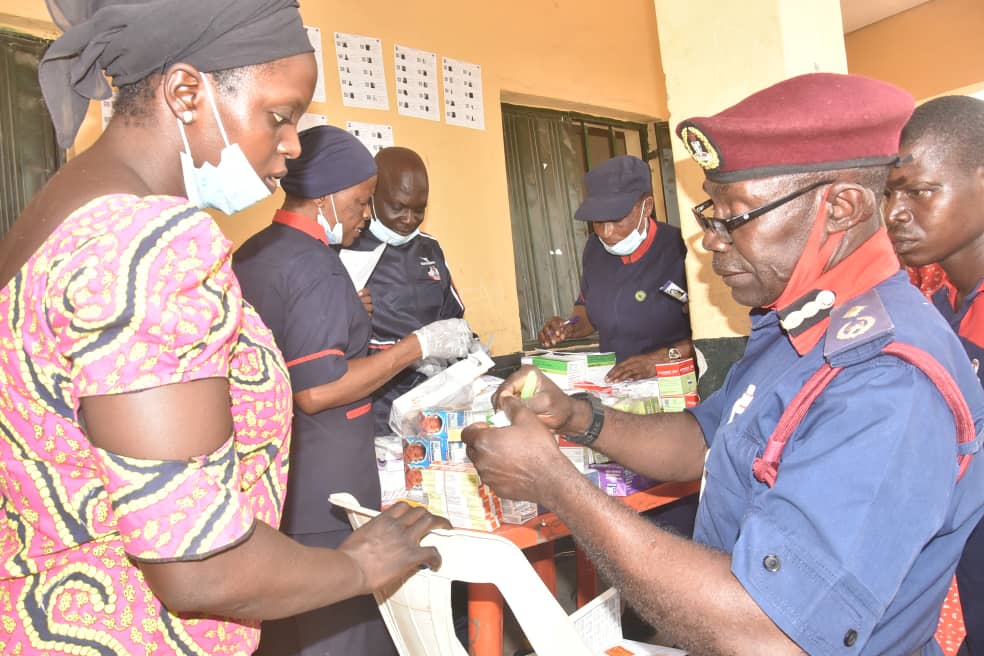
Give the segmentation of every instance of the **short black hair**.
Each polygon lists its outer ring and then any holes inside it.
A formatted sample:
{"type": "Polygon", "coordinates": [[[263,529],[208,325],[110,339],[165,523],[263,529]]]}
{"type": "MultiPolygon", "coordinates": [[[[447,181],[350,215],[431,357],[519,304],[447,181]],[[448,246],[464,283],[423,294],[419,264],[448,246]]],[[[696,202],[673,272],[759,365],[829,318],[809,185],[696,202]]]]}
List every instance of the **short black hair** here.
{"type": "MultiPolygon", "coordinates": [[[[161,79],[161,74],[152,74],[141,80],[119,88],[113,105],[113,114],[126,117],[130,122],[140,122],[148,116],[147,105],[153,98],[155,90],[161,79]]],[[[217,93],[235,94],[240,87],[239,83],[253,66],[246,66],[235,68],[225,69],[208,73],[217,93]]]]}
{"type": "Polygon", "coordinates": [[[984,165],[984,101],[971,96],[959,95],[950,95],[932,99],[917,107],[901,134],[901,146],[904,147],[928,135],[946,150],[950,160],[956,165],[969,171],[984,165]]]}

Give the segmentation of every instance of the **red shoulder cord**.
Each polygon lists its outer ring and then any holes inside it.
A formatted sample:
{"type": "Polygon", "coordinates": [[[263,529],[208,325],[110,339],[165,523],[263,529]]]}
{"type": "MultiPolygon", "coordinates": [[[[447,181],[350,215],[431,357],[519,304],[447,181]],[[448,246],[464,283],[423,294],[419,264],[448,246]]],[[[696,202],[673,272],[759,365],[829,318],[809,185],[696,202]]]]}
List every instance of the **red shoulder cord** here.
{"type": "MultiPolygon", "coordinates": [[[[827,362],[811,376],[785,409],[767,443],[762,456],[754,460],[752,472],[758,481],[774,487],[782,453],[791,435],[798,426],[814,401],[837,375],[842,371],[844,367],[832,367],[827,362]]],[[[937,360],[918,347],[898,342],[890,342],[881,352],[898,357],[919,368],[937,387],[955,418],[958,445],[976,441],[976,429],[969,409],[955,381],[937,360]]],[[[957,481],[963,476],[971,460],[973,453],[958,455],[959,471],[957,481]]]]}

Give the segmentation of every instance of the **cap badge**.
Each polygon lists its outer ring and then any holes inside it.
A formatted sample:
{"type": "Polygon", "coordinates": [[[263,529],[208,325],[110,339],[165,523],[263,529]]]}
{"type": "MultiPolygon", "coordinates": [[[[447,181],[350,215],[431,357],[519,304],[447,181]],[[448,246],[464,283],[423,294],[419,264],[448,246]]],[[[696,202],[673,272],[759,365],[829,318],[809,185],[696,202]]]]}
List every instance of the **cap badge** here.
{"type": "Polygon", "coordinates": [[[681,129],[681,137],[684,144],[689,153],[696,162],[705,170],[712,170],[720,167],[720,158],[718,153],[709,140],[699,129],[691,125],[689,125],[681,129]]]}
{"type": "Polygon", "coordinates": [[[647,294],[645,290],[636,290],[634,297],[637,302],[643,302],[647,299],[647,294]]]}

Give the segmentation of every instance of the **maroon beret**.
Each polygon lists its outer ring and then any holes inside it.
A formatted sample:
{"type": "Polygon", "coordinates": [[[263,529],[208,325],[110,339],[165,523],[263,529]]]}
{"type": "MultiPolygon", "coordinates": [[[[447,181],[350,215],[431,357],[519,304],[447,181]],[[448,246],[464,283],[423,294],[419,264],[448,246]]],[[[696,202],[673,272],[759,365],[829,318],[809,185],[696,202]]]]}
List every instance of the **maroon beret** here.
{"type": "Polygon", "coordinates": [[[706,178],[716,182],[727,182],[795,173],[890,164],[897,159],[900,132],[914,110],[914,99],[906,92],[888,83],[856,75],[813,73],[788,79],[758,92],[713,116],[686,119],[677,126],[677,133],[689,153],[705,171],[706,178]]]}

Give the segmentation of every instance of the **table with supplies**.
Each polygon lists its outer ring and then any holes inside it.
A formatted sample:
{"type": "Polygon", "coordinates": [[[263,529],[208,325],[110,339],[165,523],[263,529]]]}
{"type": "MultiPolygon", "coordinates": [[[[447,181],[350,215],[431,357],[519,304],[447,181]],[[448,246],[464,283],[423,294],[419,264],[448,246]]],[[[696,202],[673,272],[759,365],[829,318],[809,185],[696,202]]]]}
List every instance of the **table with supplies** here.
{"type": "MultiPolygon", "coordinates": [[[[508,539],[521,548],[547,587],[555,594],[557,578],[554,557],[554,540],[571,535],[569,529],[555,514],[547,512],[521,524],[504,524],[493,533],[508,539]]],[[[494,586],[486,584],[468,584],[468,616],[469,620],[468,651],[471,656],[501,656],[503,639],[503,598],[494,586]]],[[[699,491],[700,481],[682,483],[660,483],[646,490],[618,498],[638,513],[671,503],[699,491]]],[[[597,581],[594,568],[581,551],[576,550],[576,599],[579,608],[597,595],[597,581]]]]}

